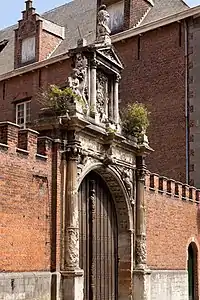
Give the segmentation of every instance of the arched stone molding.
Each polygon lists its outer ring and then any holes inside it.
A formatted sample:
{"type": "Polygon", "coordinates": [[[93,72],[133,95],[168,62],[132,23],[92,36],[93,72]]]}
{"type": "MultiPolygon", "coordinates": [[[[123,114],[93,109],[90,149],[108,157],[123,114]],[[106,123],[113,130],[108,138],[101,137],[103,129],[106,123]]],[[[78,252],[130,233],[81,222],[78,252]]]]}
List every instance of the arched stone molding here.
{"type": "Polygon", "coordinates": [[[189,243],[187,249],[187,263],[188,279],[188,283],[189,299],[199,299],[199,267],[198,269],[199,263],[199,245],[196,239],[197,238],[191,238],[189,241],[189,243]]]}
{"type": "Polygon", "coordinates": [[[120,173],[114,166],[106,166],[100,162],[96,162],[87,166],[83,168],[78,181],[78,187],[80,187],[81,183],[87,174],[93,171],[100,175],[107,185],[112,195],[116,210],[117,215],[118,233],[118,299],[121,300],[128,299],[132,297],[132,286],[133,264],[133,258],[134,232],[133,209],[127,192],[124,184],[121,178],[120,173]]]}
{"type": "MultiPolygon", "coordinates": [[[[200,250],[199,243],[196,237],[190,237],[187,242],[186,249],[185,248],[186,254],[186,266],[187,268],[188,254],[188,249],[190,244],[194,244],[196,248],[198,255],[200,250]]],[[[199,259],[198,257],[198,261],[199,263],[199,259]]]]}

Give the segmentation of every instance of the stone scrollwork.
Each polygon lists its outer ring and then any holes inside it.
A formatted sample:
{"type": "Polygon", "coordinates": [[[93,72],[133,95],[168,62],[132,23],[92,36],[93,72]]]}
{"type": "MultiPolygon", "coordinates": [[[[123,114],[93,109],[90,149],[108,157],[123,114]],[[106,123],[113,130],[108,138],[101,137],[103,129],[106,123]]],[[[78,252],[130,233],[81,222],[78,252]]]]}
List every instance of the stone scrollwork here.
{"type": "Polygon", "coordinates": [[[80,145],[80,143],[76,142],[72,143],[68,143],[66,146],[66,159],[69,160],[74,160],[78,162],[80,157],[82,154],[82,149],[80,145]]]}
{"type": "Polygon", "coordinates": [[[107,76],[103,73],[99,71],[97,74],[97,111],[100,117],[100,121],[103,122],[107,122],[108,120],[108,115],[107,111],[109,98],[108,97],[108,80],[107,76]]]}
{"type": "Polygon", "coordinates": [[[146,260],[147,255],[146,244],[146,237],[147,236],[143,235],[136,238],[136,253],[135,251],[136,259],[136,265],[138,268],[142,268],[146,266],[147,261],[146,260]]]}
{"type": "Polygon", "coordinates": [[[80,97],[83,101],[85,108],[88,109],[87,82],[87,60],[85,56],[81,53],[77,53],[75,56],[74,61],[74,67],[71,74],[68,78],[68,83],[69,87],[71,87],[75,94],[80,97]]]}
{"type": "Polygon", "coordinates": [[[65,265],[66,263],[67,268],[75,268],[79,267],[79,229],[77,228],[67,228],[66,239],[66,260],[65,265]]]}

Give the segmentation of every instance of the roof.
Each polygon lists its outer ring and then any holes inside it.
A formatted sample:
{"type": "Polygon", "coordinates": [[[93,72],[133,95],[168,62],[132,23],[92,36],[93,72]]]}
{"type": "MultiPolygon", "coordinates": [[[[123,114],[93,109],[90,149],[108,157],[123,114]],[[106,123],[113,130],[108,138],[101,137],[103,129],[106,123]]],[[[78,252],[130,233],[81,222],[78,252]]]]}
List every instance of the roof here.
{"type": "MultiPolygon", "coordinates": [[[[71,2],[58,7],[43,14],[42,17],[43,18],[59,25],[65,27],[65,38],[55,51],[53,52],[51,57],[67,52],[70,48],[75,48],[77,44],[77,40],[81,38],[85,38],[89,44],[95,40],[96,18],[96,1],[92,0],[75,0],[71,2]]],[[[147,24],[163,18],[180,12],[190,8],[181,0],[154,0],[154,5],[145,17],[138,27],[144,24],[147,24]]],[[[18,28],[17,27],[17,23],[16,25],[6,28],[0,31],[0,42],[4,40],[9,40],[8,44],[3,49],[0,54],[0,75],[4,74],[13,70],[14,68],[14,29],[18,28]]]]}
{"type": "Polygon", "coordinates": [[[158,20],[180,12],[185,10],[189,9],[188,5],[184,2],[181,0],[155,0],[154,3],[155,3],[154,6],[149,12],[146,16],[143,21],[140,25],[141,25],[153,22],[158,20]]]}

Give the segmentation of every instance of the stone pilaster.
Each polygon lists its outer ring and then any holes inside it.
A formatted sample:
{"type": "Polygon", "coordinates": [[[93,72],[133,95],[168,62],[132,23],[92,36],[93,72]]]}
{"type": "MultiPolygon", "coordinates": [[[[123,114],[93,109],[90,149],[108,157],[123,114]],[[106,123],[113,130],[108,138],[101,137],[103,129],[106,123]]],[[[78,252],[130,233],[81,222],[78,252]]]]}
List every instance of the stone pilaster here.
{"type": "Polygon", "coordinates": [[[146,237],[146,224],[145,205],[144,192],[145,182],[146,168],[144,158],[143,156],[137,156],[136,159],[136,218],[136,230],[135,253],[135,267],[133,279],[134,285],[134,299],[141,300],[148,300],[150,296],[150,272],[147,268],[147,260],[146,237]]]}
{"type": "Polygon", "coordinates": [[[66,173],[65,195],[65,199],[64,234],[64,264],[63,269],[61,273],[62,277],[62,294],[63,300],[79,300],[83,299],[83,284],[84,286],[83,270],[80,269],[79,264],[79,223],[78,200],[77,177],[77,164],[79,156],[81,151],[80,142],[76,140],[73,131],[68,135],[71,136],[66,147],[66,158],[67,164],[66,173]]]}
{"type": "Polygon", "coordinates": [[[119,96],[119,82],[121,77],[119,76],[121,75],[117,75],[116,79],[114,83],[114,96],[113,111],[113,118],[115,123],[118,124],[119,122],[119,98],[118,100],[119,96]]]}
{"type": "Polygon", "coordinates": [[[97,89],[96,91],[97,77],[97,63],[95,58],[92,58],[90,62],[90,115],[93,117],[95,117],[96,113],[96,97],[97,89]]]}

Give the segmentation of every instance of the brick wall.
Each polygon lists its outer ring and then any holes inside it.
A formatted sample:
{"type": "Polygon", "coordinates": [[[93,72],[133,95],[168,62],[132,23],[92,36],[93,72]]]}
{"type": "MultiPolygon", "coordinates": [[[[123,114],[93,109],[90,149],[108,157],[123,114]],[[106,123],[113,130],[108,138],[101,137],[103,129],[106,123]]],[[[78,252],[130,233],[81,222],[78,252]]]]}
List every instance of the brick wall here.
{"type": "Polygon", "coordinates": [[[148,133],[150,143],[155,152],[149,156],[147,161],[148,169],[154,172],[165,175],[183,182],[186,182],[186,135],[185,112],[185,68],[183,27],[178,22],[173,24],[151,31],[145,33],[141,36],[137,36],[127,40],[116,43],[116,47],[124,63],[124,70],[122,76],[120,96],[122,102],[122,106],[129,102],[134,101],[145,103],[148,109],[151,113],[150,118],[150,126],[148,133]]]}
{"type": "Polygon", "coordinates": [[[187,270],[187,253],[189,244],[193,241],[199,248],[200,234],[200,215],[199,204],[195,201],[199,200],[199,191],[193,188],[152,174],[147,176],[145,197],[147,209],[147,254],[148,266],[153,269],[168,270],[187,270]]]}
{"type": "MultiPolygon", "coordinates": [[[[52,244],[53,239],[52,230],[53,224],[55,227],[55,220],[52,219],[52,207],[55,200],[51,197],[52,189],[52,159],[54,156],[51,139],[43,138],[37,139],[37,132],[30,130],[19,130],[17,125],[9,123],[0,123],[0,159],[1,163],[0,178],[0,191],[1,195],[0,202],[1,235],[0,244],[0,272],[41,271],[48,270],[53,268],[52,264],[55,264],[55,255],[59,256],[59,239],[59,234],[57,244],[52,244]],[[37,155],[37,146],[41,154],[42,153],[47,156],[37,155]]],[[[54,207],[54,215],[60,216],[59,205],[56,203],[56,208],[54,207]]],[[[57,217],[56,222],[60,223],[59,217],[57,217]]],[[[58,185],[60,181],[58,173],[58,185]]]]}
{"type": "Polygon", "coordinates": [[[52,84],[63,85],[65,84],[68,76],[71,69],[71,60],[69,59],[64,61],[56,63],[46,67],[30,72],[25,73],[22,75],[13,77],[6,81],[0,82],[0,121],[7,121],[15,122],[16,117],[15,114],[15,107],[17,103],[24,101],[31,98],[31,119],[32,121],[38,118],[38,114],[42,104],[38,102],[38,92],[42,92],[42,91],[47,89],[48,85],[52,84]]]}
{"type": "Polygon", "coordinates": [[[124,28],[127,29],[131,28],[137,25],[141,20],[147,12],[148,10],[151,6],[147,1],[143,0],[128,0],[124,1],[124,28]]]}
{"type": "Polygon", "coordinates": [[[60,43],[62,40],[62,39],[58,37],[43,30],[41,34],[40,41],[39,57],[39,61],[43,60],[49,57],[56,48],[60,43]]]}

